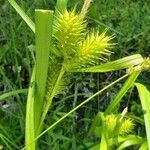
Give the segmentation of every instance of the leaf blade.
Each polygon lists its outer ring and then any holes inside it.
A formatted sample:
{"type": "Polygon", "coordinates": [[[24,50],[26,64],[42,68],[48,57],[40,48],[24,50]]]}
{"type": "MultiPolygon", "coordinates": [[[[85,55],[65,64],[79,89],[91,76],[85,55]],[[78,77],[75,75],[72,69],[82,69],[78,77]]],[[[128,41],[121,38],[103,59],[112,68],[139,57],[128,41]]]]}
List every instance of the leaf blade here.
{"type": "Polygon", "coordinates": [[[35,94],[35,101],[34,105],[35,111],[34,109],[35,115],[36,115],[34,124],[35,126],[36,135],[38,135],[38,129],[41,115],[43,107],[44,99],[46,84],[47,77],[48,71],[49,60],[50,44],[51,46],[52,28],[53,12],[54,11],[37,9],[36,11],[35,9],[35,19],[36,25],[35,23],[36,29],[35,34],[36,44],[35,49],[36,47],[36,70],[35,81],[36,85],[35,94]]]}
{"type": "Polygon", "coordinates": [[[120,90],[117,94],[113,101],[109,104],[108,108],[105,110],[105,114],[112,112],[119,103],[120,102],[122,98],[126,93],[134,84],[134,82],[137,78],[140,73],[141,72],[135,72],[131,74],[126,81],[120,90]]]}
{"type": "Polygon", "coordinates": [[[137,55],[133,55],[129,56],[113,61],[99,65],[97,65],[93,67],[86,68],[74,70],[71,72],[107,72],[114,71],[122,69],[129,68],[129,67],[141,64],[144,60],[142,56],[139,54],[135,54],[137,55]]]}
{"type": "MultiPolygon", "coordinates": [[[[30,85],[28,93],[27,101],[26,106],[26,115],[25,130],[25,145],[29,145],[30,141],[35,138],[34,131],[35,130],[34,127],[34,96],[35,92],[34,94],[35,90],[35,69],[34,67],[31,78],[30,85]]],[[[35,150],[35,142],[33,142],[29,147],[28,149],[31,150],[35,150]]]]}
{"type": "Polygon", "coordinates": [[[27,24],[34,33],[35,33],[35,24],[34,23],[29,17],[17,3],[13,0],[8,0],[8,1],[17,12],[21,17],[27,24]]]}
{"type": "Polygon", "coordinates": [[[143,85],[139,83],[135,83],[135,85],[137,88],[141,102],[141,103],[143,110],[147,113],[144,113],[144,117],[146,132],[148,144],[148,148],[150,149],[150,108],[149,110],[150,106],[150,93],[147,88],[143,85]]]}

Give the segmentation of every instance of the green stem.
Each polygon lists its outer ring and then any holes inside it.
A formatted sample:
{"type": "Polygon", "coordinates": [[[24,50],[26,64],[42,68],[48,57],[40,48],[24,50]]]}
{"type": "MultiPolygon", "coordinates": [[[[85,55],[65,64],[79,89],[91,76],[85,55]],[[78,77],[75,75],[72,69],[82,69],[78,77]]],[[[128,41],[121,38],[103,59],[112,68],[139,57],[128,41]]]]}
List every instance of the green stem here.
{"type": "MultiPolygon", "coordinates": [[[[54,123],[39,135],[34,139],[35,140],[30,143],[31,144],[38,139],[47,132],[54,127],[63,120],[67,117],[72,113],[88,102],[93,99],[93,98],[101,93],[115,84],[123,79],[129,75],[127,74],[125,74],[125,75],[116,80],[108,85],[104,87],[104,88],[97,92],[87,99],[74,108],[62,117],[57,121],[54,123]]],[[[22,149],[23,150],[29,146],[28,144],[27,146],[22,149]]]]}
{"type": "Polygon", "coordinates": [[[42,127],[43,122],[45,119],[47,113],[51,105],[53,99],[55,95],[56,88],[57,88],[65,72],[62,64],[62,67],[60,71],[59,75],[53,89],[48,101],[49,102],[47,102],[42,114],[41,120],[39,126],[38,130],[39,134],[42,127]]]}

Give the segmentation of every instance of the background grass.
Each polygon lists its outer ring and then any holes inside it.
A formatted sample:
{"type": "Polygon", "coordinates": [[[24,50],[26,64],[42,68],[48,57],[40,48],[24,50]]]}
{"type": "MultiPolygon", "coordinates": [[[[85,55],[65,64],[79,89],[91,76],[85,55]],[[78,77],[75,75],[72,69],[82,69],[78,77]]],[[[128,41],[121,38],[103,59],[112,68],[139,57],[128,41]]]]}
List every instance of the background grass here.
{"type": "MultiPolygon", "coordinates": [[[[128,1],[120,0],[93,0],[93,2],[88,13],[87,18],[90,27],[95,27],[102,31],[106,28],[109,28],[108,34],[116,36],[113,40],[118,44],[112,49],[115,53],[111,59],[119,58],[136,53],[140,53],[147,57],[150,53],[150,9],[149,0],[126,0],[128,1]]],[[[31,70],[34,59],[34,35],[20,17],[6,1],[0,1],[0,94],[17,89],[27,88],[29,85],[29,81],[31,74],[31,70]]],[[[43,137],[40,144],[42,150],[47,149],[47,147],[53,147],[53,149],[71,149],[76,150],[86,149],[86,146],[91,144],[98,139],[92,140],[86,136],[92,119],[98,111],[104,110],[108,104],[111,97],[112,99],[122,84],[117,84],[115,87],[110,89],[106,94],[96,98],[93,102],[84,106],[70,117],[64,121],[50,132],[43,137]]],[[[72,77],[70,86],[66,91],[57,97],[53,105],[52,111],[45,122],[47,126],[62,116],[73,107],[81,102],[82,100],[112,81],[122,74],[122,72],[115,72],[117,73],[93,74],[88,73],[80,75],[77,73],[72,77]],[[72,95],[70,97],[66,98],[68,95],[72,95]],[[52,120],[48,118],[52,116],[52,120]]],[[[4,145],[5,149],[18,149],[24,144],[24,126],[26,95],[24,94],[8,98],[0,102],[0,145],[4,145]]],[[[17,2],[34,21],[34,9],[36,8],[53,9],[56,3],[56,0],[44,0],[24,1],[22,0],[17,2]]],[[[129,112],[130,111],[138,116],[141,116],[141,109],[140,103],[136,101],[138,97],[135,89],[132,95],[129,93],[124,99],[122,103],[122,107],[130,104],[129,112]]],[[[141,74],[138,80],[145,84],[149,89],[150,87],[149,72],[141,74]]],[[[78,4],[77,8],[81,9],[82,0],[73,0],[69,2],[68,7],[71,8],[74,4],[78,4]]],[[[135,132],[146,135],[142,126],[138,125],[135,132]]]]}

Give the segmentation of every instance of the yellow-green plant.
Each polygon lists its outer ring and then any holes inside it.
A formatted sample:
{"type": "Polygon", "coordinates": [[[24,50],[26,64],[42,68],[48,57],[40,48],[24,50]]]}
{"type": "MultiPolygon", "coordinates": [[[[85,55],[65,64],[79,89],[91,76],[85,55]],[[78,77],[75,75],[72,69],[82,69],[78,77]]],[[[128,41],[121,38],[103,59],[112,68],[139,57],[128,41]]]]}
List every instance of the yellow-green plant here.
{"type": "MultiPolygon", "coordinates": [[[[39,9],[35,11],[35,25],[17,4],[14,0],[8,0],[28,25],[35,34],[36,62],[33,71],[29,89],[28,93],[26,113],[26,127],[25,138],[26,140],[24,149],[32,150],[36,149],[37,145],[35,141],[41,136],[83,105],[91,100],[96,96],[101,93],[105,90],[126,77],[129,76],[127,82],[131,81],[131,79],[135,79],[132,81],[134,82],[140,73],[142,68],[129,71],[122,77],[113,82],[84,101],[61,118],[53,124],[42,133],[42,129],[44,128],[43,123],[50,108],[52,104],[54,97],[63,91],[68,83],[68,79],[70,74],[74,72],[105,72],[128,68],[134,68],[145,62],[142,56],[138,54],[130,56],[114,61],[108,62],[108,57],[113,53],[109,50],[114,44],[111,42],[112,36],[106,35],[106,30],[102,33],[96,30],[87,28],[87,23],[85,17],[88,8],[91,0],[86,0],[80,12],[76,13],[76,7],[69,11],[67,9],[67,0],[58,0],[55,11],[43,10],[39,9]]],[[[132,86],[126,84],[124,88],[111,106],[107,109],[106,114],[112,110],[119,102],[124,93],[132,86]]],[[[123,123],[126,124],[130,122],[132,124],[130,120],[126,120],[119,126],[119,132],[125,133],[121,129],[121,125],[123,128],[123,123]]],[[[102,140],[105,144],[105,139],[103,135],[102,140]]]]}
{"type": "MultiPolygon", "coordinates": [[[[130,133],[130,131],[131,133],[134,127],[134,125],[132,121],[132,120],[124,118],[124,116],[111,114],[110,115],[102,116],[104,115],[100,113],[101,119],[102,119],[101,121],[101,125],[100,123],[99,127],[95,128],[97,130],[93,131],[97,134],[100,134],[100,138],[102,135],[103,137],[104,135],[107,140],[106,144],[110,138],[111,139],[116,140],[114,139],[118,138],[118,136],[122,135],[126,135],[130,133]]],[[[103,143],[101,143],[101,147],[103,147],[103,143]]],[[[96,115],[99,116],[99,115],[100,114],[96,115]]]]}
{"type": "Polygon", "coordinates": [[[145,138],[135,135],[133,131],[135,125],[132,119],[128,118],[127,119],[126,112],[123,111],[121,114],[114,114],[104,115],[104,113],[100,112],[99,111],[95,118],[89,131],[88,136],[92,136],[93,135],[97,137],[99,139],[97,143],[95,143],[93,147],[91,144],[90,150],[97,150],[102,149],[109,150],[109,149],[113,150],[117,149],[118,150],[124,149],[130,146],[135,145],[139,145],[140,149],[144,149],[143,150],[147,148],[147,143],[145,138]]]}

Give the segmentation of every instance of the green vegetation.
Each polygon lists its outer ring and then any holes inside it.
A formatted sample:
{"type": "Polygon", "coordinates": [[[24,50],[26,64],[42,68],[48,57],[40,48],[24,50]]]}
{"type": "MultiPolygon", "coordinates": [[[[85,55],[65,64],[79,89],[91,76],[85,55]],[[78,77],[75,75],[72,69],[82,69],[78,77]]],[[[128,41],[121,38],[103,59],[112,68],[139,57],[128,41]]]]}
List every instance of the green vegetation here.
{"type": "Polygon", "coordinates": [[[144,1],[131,2],[99,0],[90,1],[92,0],[78,1],[74,1],[61,0],[46,2],[47,1],[29,2],[20,1],[18,4],[13,0],[9,0],[0,2],[1,11],[0,9],[0,47],[0,88],[1,92],[0,99],[0,149],[25,149],[29,150],[42,149],[66,149],[81,150],[88,149],[92,150],[125,149],[138,149],[143,150],[150,149],[150,120],[149,111],[150,103],[149,80],[148,76],[150,67],[150,60],[148,56],[150,43],[148,34],[149,28],[149,17],[150,11],[148,2],[144,1]]]}

